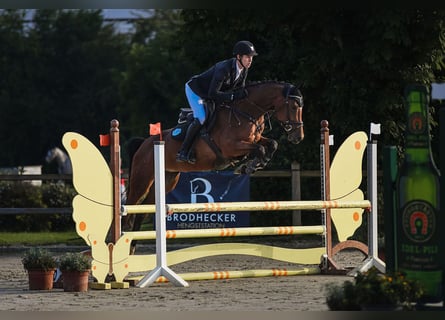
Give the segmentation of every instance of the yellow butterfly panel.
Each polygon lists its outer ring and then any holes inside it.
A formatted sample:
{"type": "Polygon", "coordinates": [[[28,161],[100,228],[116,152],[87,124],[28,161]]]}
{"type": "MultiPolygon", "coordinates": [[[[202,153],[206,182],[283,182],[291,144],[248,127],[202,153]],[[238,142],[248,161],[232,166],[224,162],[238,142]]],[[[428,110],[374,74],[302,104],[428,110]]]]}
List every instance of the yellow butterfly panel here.
{"type": "MultiPolygon", "coordinates": [[[[330,186],[331,200],[342,200],[347,201],[364,200],[363,192],[359,188],[362,181],[362,164],[364,151],[366,147],[367,137],[366,132],[360,131],[349,136],[343,143],[337,151],[335,156],[331,164],[330,173],[330,186]]],[[[355,231],[362,223],[362,215],[364,210],[360,208],[345,208],[343,209],[331,209],[331,217],[338,234],[339,241],[345,241],[348,237],[352,236],[355,231]]]]}
{"type": "Polygon", "coordinates": [[[73,200],[73,219],[76,224],[76,231],[85,241],[91,248],[91,253],[93,260],[93,268],[92,272],[98,281],[104,281],[105,277],[110,269],[110,260],[112,260],[108,247],[106,244],[106,238],[113,220],[113,190],[112,175],[108,165],[99,150],[86,137],[74,132],[66,132],[62,138],[62,142],[70,157],[73,168],[73,185],[78,193],[73,200]]]}

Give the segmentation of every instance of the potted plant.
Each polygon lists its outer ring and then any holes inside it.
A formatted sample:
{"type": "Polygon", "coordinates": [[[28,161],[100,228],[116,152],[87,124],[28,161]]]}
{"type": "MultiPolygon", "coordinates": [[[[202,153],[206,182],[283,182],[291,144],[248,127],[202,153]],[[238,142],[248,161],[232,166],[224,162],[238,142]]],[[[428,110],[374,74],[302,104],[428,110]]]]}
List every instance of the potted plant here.
{"type": "Polygon", "coordinates": [[[87,255],[83,253],[77,252],[76,253],[70,252],[71,253],[66,253],[59,257],[59,268],[62,274],[62,279],[63,287],[64,291],[73,291],[82,292],[88,290],[89,275],[91,268],[91,258],[87,255]]]}
{"type": "Polygon", "coordinates": [[[358,272],[353,282],[348,280],[341,285],[331,284],[327,284],[327,296],[326,301],[330,310],[415,310],[415,303],[421,300],[424,293],[422,286],[416,281],[407,279],[404,273],[398,272],[393,272],[384,274],[380,273],[377,268],[373,266],[365,272],[358,272]]]}
{"type": "Polygon", "coordinates": [[[29,290],[49,290],[53,289],[53,281],[54,273],[57,267],[57,260],[47,250],[43,248],[34,247],[27,250],[24,254],[22,258],[22,263],[25,270],[27,270],[29,282],[29,290]]]}

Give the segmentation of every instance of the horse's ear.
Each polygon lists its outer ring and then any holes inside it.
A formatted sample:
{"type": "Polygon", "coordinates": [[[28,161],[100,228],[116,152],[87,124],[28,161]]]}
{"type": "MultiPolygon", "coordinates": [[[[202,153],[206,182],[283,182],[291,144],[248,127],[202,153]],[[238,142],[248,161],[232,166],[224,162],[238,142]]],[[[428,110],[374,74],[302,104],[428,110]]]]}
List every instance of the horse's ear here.
{"type": "Polygon", "coordinates": [[[294,94],[301,97],[302,99],[303,96],[299,88],[297,86],[294,91],[294,94]]]}
{"type": "Polygon", "coordinates": [[[296,82],[294,86],[299,89],[301,89],[304,85],[304,81],[298,81],[300,82],[296,82]]]}

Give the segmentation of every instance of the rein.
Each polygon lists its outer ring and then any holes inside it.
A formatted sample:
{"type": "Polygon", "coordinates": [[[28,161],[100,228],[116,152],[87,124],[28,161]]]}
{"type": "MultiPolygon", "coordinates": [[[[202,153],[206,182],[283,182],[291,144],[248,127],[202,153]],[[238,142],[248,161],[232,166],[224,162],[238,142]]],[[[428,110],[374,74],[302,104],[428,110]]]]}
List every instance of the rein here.
{"type": "MultiPolygon", "coordinates": [[[[291,119],[290,110],[289,100],[292,100],[296,102],[298,106],[297,108],[303,108],[303,98],[299,95],[294,95],[290,94],[291,90],[293,87],[292,85],[286,84],[286,90],[284,95],[285,99],[285,103],[287,110],[288,115],[288,119],[291,119]]],[[[238,109],[238,108],[228,105],[223,106],[231,110],[230,116],[232,115],[232,112],[243,117],[247,119],[257,127],[257,131],[260,131],[264,122],[260,124],[256,121],[259,121],[251,115],[238,109]]],[[[304,126],[303,121],[298,121],[288,120],[284,122],[279,121],[281,125],[286,132],[289,132],[293,130],[299,129],[304,126]]],[[[264,109],[269,107],[263,107],[259,105],[255,102],[251,100],[248,97],[244,100],[256,108],[261,112],[261,116],[265,115],[268,119],[270,128],[272,128],[270,120],[271,116],[275,111],[274,109],[267,111],[264,109]]],[[[239,119],[237,116],[238,126],[241,124],[239,119]]],[[[229,121],[230,124],[230,117],[229,121]]]]}
{"type": "MultiPolygon", "coordinates": [[[[257,132],[261,132],[264,122],[260,123],[259,124],[258,119],[255,118],[249,114],[238,109],[238,108],[228,105],[224,105],[225,108],[230,109],[229,124],[230,126],[231,118],[232,114],[235,114],[236,119],[237,117],[237,123],[239,127],[241,124],[241,120],[236,116],[239,115],[245,118],[250,122],[256,126],[256,130],[257,132]]],[[[259,110],[263,113],[259,116],[261,116],[268,113],[261,109],[259,110]]]]}
{"type": "MultiPolygon", "coordinates": [[[[230,116],[232,115],[232,112],[241,116],[242,116],[247,119],[256,126],[256,130],[257,132],[261,132],[264,122],[260,123],[258,123],[258,119],[247,113],[242,111],[235,107],[229,105],[225,105],[223,106],[231,110],[230,116]]],[[[271,116],[275,111],[274,109],[268,110],[269,106],[263,107],[261,106],[247,97],[244,100],[254,107],[260,111],[260,115],[258,118],[262,116],[266,117],[268,121],[270,130],[272,127],[271,122],[270,120],[271,116]]],[[[237,116],[238,126],[242,125],[241,124],[239,118],[237,116]]],[[[229,119],[229,125],[230,123],[230,118],[229,119]]],[[[271,106],[273,106],[272,103],[271,106]]]]}

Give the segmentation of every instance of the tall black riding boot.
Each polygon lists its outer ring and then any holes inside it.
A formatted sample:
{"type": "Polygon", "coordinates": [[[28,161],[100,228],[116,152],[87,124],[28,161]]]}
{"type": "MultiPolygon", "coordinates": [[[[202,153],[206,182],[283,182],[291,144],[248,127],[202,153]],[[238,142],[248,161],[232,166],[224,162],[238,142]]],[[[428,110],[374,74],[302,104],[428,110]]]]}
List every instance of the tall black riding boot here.
{"type": "Polygon", "coordinates": [[[181,162],[195,163],[196,159],[194,159],[191,155],[190,149],[194,141],[194,139],[196,135],[199,131],[202,126],[199,120],[200,119],[195,118],[191,124],[189,126],[187,130],[186,135],[181,147],[176,156],[176,161],[181,162]]]}

